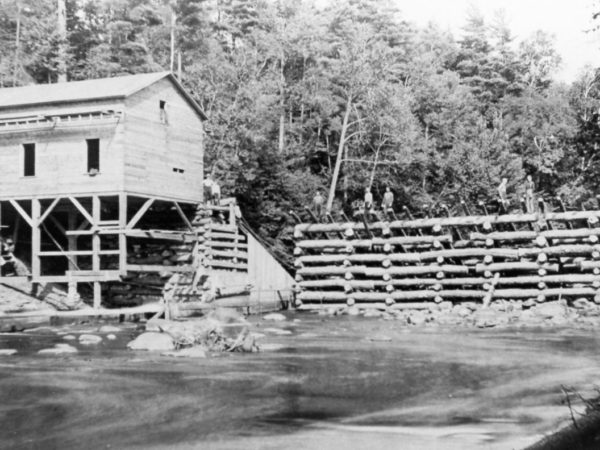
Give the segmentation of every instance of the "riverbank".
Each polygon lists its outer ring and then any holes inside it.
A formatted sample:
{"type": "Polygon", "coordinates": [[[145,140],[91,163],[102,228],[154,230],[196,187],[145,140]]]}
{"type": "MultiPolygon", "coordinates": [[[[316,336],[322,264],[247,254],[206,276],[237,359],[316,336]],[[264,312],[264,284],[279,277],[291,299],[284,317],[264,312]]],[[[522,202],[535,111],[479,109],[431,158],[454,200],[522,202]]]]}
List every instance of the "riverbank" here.
{"type": "Polygon", "coordinates": [[[404,449],[489,449],[524,448],[570,420],[568,408],[563,404],[562,384],[586,394],[597,382],[600,369],[597,353],[600,337],[593,329],[515,327],[469,328],[453,325],[404,325],[395,320],[349,316],[331,318],[314,314],[289,312],[283,321],[264,321],[262,316],[250,318],[250,329],[260,349],[259,353],[221,353],[208,358],[177,358],[153,352],[127,350],[127,344],[145,330],[139,324],[93,323],[38,328],[19,333],[0,334],[0,347],[17,349],[14,355],[0,357],[0,443],[7,448],[190,448],[228,449],[267,448],[297,449],[310,448],[394,449],[401,443],[404,449]],[[37,352],[66,342],[77,349],[76,353],[52,355],[37,352]],[[83,345],[81,335],[101,335],[102,341],[83,345]]]}

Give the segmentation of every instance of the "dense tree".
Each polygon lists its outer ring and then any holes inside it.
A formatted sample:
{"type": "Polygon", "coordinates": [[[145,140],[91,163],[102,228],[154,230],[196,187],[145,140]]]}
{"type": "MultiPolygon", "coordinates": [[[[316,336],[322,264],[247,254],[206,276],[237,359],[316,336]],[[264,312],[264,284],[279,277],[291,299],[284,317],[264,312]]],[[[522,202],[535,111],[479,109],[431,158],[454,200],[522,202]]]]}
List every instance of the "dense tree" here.
{"type": "MultiPolygon", "coordinates": [[[[330,190],[334,213],[341,209],[348,211],[369,185],[378,199],[387,185],[395,191],[398,204],[417,209],[424,204],[456,204],[456,200],[492,199],[501,177],[509,177],[509,192],[520,195],[525,174],[532,174],[541,193],[549,198],[559,193],[575,202],[590,201],[600,187],[594,175],[600,168],[598,113],[600,106],[600,79],[596,70],[589,67],[570,87],[553,82],[553,75],[560,62],[552,36],[540,31],[524,40],[516,40],[504,15],[500,11],[489,19],[473,8],[465,19],[463,30],[455,36],[431,24],[418,28],[405,21],[393,1],[382,0],[336,0],[325,4],[296,0],[67,0],[67,67],[70,80],[177,68],[177,59],[182,60],[182,81],[206,111],[206,169],[222,182],[225,194],[237,196],[247,218],[282,255],[291,221],[286,211],[306,206],[317,189],[330,190]]],[[[55,0],[0,0],[0,86],[56,81],[60,62],[55,0]]]]}

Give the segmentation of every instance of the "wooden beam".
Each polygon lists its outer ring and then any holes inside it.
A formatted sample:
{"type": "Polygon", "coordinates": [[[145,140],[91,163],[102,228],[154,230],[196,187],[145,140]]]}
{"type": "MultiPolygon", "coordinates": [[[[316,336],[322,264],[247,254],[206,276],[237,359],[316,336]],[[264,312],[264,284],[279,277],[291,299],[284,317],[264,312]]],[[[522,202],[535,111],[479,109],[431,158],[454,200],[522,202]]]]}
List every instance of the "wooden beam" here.
{"type": "MultiPolygon", "coordinates": [[[[509,214],[490,216],[464,216],[420,219],[394,221],[389,223],[389,227],[393,229],[401,229],[405,228],[412,229],[431,228],[437,225],[441,227],[460,226],[479,226],[487,223],[492,225],[497,224],[503,224],[537,222],[541,218],[548,221],[558,221],[585,220],[591,217],[597,218],[600,217],[600,211],[571,211],[567,212],[560,212],[546,213],[542,215],[534,214],[509,214]]],[[[342,223],[329,224],[317,223],[310,224],[306,223],[297,225],[294,230],[306,233],[316,233],[344,231],[348,224],[342,223]]],[[[381,222],[369,223],[369,228],[374,229],[380,229],[388,225],[381,222]]],[[[355,230],[364,230],[364,224],[358,222],[354,222],[349,225],[355,230]]]]}
{"type": "Polygon", "coordinates": [[[45,220],[53,210],[58,203],[62,198],[58,197],[53,200],[53,201],[43,213],[39,220],[40,224],[44,222],[45,220]]]}
{"type": "Polygon", "coordinates": [[[133,228],[139,221],[148,210],[155,200],[155,198],[150,198],[145,202],[126,226],[127,229],[133,229],[133,228]]]}
{"type": "Polygon", "coordinates": [[[194,268],[190,266],[175,266],[153,265],[143,265],[127,264],[126,269],[129,272],[160,272],[183,273],[191,273],[196,272],[194,268]]]}
{"type": "Polygon", "coordinates": [[[31,200],[31,219],[32,229],[31,238],[32,242],[31,253],[31,271],[33,279],[41,277],[41,265],[39,255],[41,248],[41,233],[39,221],[41,211],[41,207],[39,199],[35,198],[31,200]]]}
{"type": "Polygon", "coordinates": [[[34,223],[32,219],[16,200],[10,199],[9,201],[11,204],[17,211],[22,218],[27,222],[29,226],[33,228],[34,224],[34,223]]]}
{"type": "MultiPolygon", "coordinates": [[[[42,257],[70,256],[94,256],[95,252],[92,250],[72,250],[62,251],[47,251],[39,252],[39,256],[42,257]]],[[[119,249],[113,250],[100,250],[97,254],[101,256],[114,255],[119,255],[119,249]]]]}
{"type": "MultiPolygon", "coordinates": [[[[119,257],[119,269],[122,274],[126,274],[127,256],[127,237],[125,233],[119,233],[118,239],[120,252],[119,257]]],[[[125,230],[127,223],[127,210],[128,206],[127,201],[127,195],[124,193],[119,193],[119,226],[120,230],[125,230]]]]}
{"type": "Polygon", "coordinates": [[[123,315],[145,314],[158,313],[164,311],[164,305],[159,303],[152,303],[134,307],[110,309],[84,309],[68,311],[51,311],[45,310],[21,313],[2,315],[1,319],[17,320],[22,318],[31,317],[93,317],[108,316],[117,317],[123,315]]]}
{"type": "MultiPolygon", "coordinates": [[[[92,271],[100,271],[100,252],[101,246],[100,237],[97,233],[92,236],[92,271]]],[[[101,211],[100,197],[95,194],[92,198],[92,226],[96,228],[100,221],[101,211]]],[[[101,306],[101,284],[97,281],[93,281],[93,305],[95,309],[99,309],[101,306]]]]}
{"type": "Polygon", "coordinates": [[[193,226],[181,208],[177,202],[173,202],[174,205],[178,213],[190,231],[195,231],[193,226]]]}
{"type": "Polygon", "coordinates": [[[71,201],[71,202],[79,211],[83,216],[90,224],[94,224],[94,219],[78,200],[75,197],[71,196],[66,197],[71,201]]]}
{"type": "MultiPolygon", "coordinates": [[[[67,228],[72,231],[76,226],[76,216],[75,212],[71,208],[68,212],[68,223],[67,228]]],[[[71,236],[67,235],[68,247],[68,251],[77,251],[77,236],[71,236]]],[[[69,270],[77,270],[77,259],[78,258],[74,257],[69,259],[69,270]]],[[[64,230],[63,230],[64,234],[68,233],[64,230]]]]}

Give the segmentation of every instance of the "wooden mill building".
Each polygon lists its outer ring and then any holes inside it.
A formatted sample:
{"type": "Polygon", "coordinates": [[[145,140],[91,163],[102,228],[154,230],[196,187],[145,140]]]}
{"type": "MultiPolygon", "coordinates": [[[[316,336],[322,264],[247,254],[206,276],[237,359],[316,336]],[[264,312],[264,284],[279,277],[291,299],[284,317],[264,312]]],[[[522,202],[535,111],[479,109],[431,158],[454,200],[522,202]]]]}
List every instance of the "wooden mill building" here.
{"type": "MultiPolygon", "coordinates": [[[[132,272],[155,272],[166,268],[148,264],[132,264],[129,256],[140,249],[136,239],[159,238],[198,243],[198,228],[192,223],[197,207],[203,203],[203,123],[208,117],[170,72],[163,72],[84,81],[0,89],[0,224],[3,238],[13,238],[16,244],[15,254],[30,265],[32,282],[84,283],[93,287],[94,305],[100,306],[104,284],[118,282],[132,272]]],[[[291,287],[291,281],[285,279],[281,288],[291,287]]],[[[252,266],[249,255],[245,270],[252,266]]]]}

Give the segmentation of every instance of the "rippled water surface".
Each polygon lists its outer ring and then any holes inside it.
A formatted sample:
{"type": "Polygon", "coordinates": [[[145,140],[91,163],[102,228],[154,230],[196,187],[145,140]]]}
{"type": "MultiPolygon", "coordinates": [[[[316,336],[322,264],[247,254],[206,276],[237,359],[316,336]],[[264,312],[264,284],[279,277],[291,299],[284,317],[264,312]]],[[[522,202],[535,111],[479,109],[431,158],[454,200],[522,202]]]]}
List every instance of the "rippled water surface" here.
{"type": "MultiPolygon", "coordinates": [[[[150,449],[497,449],[521,448],[556,428],[570,416],[562,401],[561,384],[586,391],[600,383],[599,335],[594,331],[542,330],[472,330],[404,327],[395,322],[353,318],[322,319],[314,315],[294,315],[285,323],[256,323],[252,330],[266,335],[259,340],[265,350],[258,354],[234,354],[198,360],[185,360],[124,350],[125,344],[136,332],[131,329],[119,333],[116,341],[105,340],[97,346],[79,347],[79,354],[64,356],[40,356],[37,351],[63,341],[54,331],[41,329],[28,333],[0,335],[0,348],[18,348],[18,355],[0,357],[0,448],[79,449],[87,448],[150,449]],[[285,328],[292,334],[280,336],[268,328],[285,328]]],[[[76,331],[94,331],[98,326],[89,325],[76,331]]],[[[57,331],[74,331],[69,326],[57,331]]]]}

